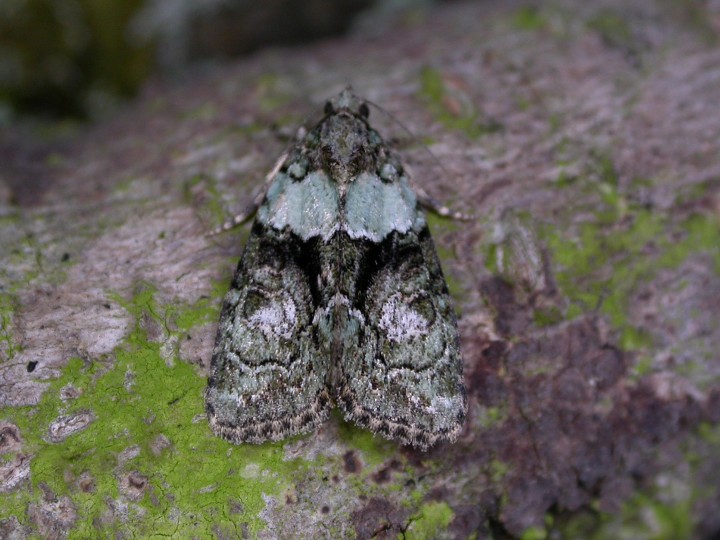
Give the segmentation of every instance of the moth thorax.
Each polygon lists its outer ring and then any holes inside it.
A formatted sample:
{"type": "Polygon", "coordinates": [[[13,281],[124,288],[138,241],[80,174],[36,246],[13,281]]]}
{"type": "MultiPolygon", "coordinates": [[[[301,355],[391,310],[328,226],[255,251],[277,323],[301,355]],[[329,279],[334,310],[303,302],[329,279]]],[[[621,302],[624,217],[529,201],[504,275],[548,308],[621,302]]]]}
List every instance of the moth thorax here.
{"type": "Polygon", "coordinates": [[[326,123],[326,143],[322,148],[322,158],[325,163],[326,168],[333,178],[342,183],[356,176],[364,168],[367,155],[367,129],[364,123],[352,116],[337,116],[328,119],[326,123]]]}

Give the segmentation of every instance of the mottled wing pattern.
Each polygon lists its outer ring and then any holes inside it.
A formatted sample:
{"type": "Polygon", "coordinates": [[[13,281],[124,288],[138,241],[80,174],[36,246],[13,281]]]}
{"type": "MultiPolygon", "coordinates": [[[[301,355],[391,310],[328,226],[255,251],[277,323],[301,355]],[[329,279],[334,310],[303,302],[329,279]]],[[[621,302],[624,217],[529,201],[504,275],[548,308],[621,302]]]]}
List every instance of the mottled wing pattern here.
{"type": "MultiPolygon", "coordinates": [[[[368,207],[386,208],[386,216],[378,214],[373,222],[365,224],[367,230],[379,230],[386,233],[379,242],[351,241],[362,255],[361,272],[354,277],[357,287],[349,317],[358,319],[359,332],[348,332],[343,337],[343,353],[337,390],[338,402],[348,419],[381,435],[425,449],[440,440],[454,441],[461,428],[466,409],[465,394],[462,377],[462,363],[455,317],[443,275],[425,219],[414,196],[393,197],[392,193],[411,194],[406,177],[401,176],[392,183],[387,182],[365,201],[368,207]],[[407,215],[409,220],[393,223],[393,231],[388,231],[381,224],[392,216],[407,215]],[[392,208],[386,204],[392,199],[392,208]]],[[[354,210],[351,206],[346,212],[351,215],[354,210]]],[[[349,191],[348,202],[353,202],[349,191]]]]}
{"type": "Polygon", "coordinates": [[[448,292],[420,204],[400,163],[367,121],[369,110],[348,88],[326,105],[324,118],[277,165],[222,310],[206,396],[206,407],[213,431],[231,441],[260,443],[311,430],[327,418],[332,401],[336,401],[348,419],[381,435],[424,449],[440,440],[453,441],[460,431],[466,408],[458,334],[448,292]]]}
{"type": "Polygon", "coordinates": [[[265,225],[259,218],[254,225],[249,240],[237,269],[232,287],[225,297],[211,367],[211,374],[206,392],[206,407],[211,426],[215,433],[235,443],[247,442],[258,443],[309,431],[327,418],[329,402],[326,380],[329,358],[318,353],[312,322],[315,305],[305,265],[310,264],[305,244],[288,231],[279,231],[265,225]]]}

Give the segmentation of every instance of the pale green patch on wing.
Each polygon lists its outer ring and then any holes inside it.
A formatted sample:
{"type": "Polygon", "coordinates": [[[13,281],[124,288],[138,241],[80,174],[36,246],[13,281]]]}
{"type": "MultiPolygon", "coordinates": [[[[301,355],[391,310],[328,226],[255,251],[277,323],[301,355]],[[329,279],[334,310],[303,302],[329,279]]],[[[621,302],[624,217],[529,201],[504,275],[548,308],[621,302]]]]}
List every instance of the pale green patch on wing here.
{"type": "Polygon", "coordinates": [[[336,186],[323,171],[315,171],[298,181],[283,173],[278,173],[269,188],[265,202],[258,211],[257,220],[280,231],[288,227],[292,232],[305,240],[318,236],[328,239],[339,227],[340,199],[336,186]]]}
{"type": "Polygon", "coordinates": [[[352,182],[348,188],[345,204],[345,219],[344,228],[350,237],[354,239],[362,238],[374,242],[379,242],[392,232],[405,233],[412,229],[420,231],[425,225],[424,215],[417,210],[417,199],[404,175],[394,182],[384,182],[377,175],[370,173],[362,173],[352,182]]]}

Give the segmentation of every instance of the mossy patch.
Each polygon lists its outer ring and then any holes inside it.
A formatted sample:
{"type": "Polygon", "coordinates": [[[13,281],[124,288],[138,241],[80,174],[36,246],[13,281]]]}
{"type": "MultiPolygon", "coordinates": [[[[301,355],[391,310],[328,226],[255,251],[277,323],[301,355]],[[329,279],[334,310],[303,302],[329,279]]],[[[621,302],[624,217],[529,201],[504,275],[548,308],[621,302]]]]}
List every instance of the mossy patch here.
{"type": "Polygon", "coordinates": [[[603,9],[597,13],[587,21],[587,27],[598,32],[603,39],[609,44],[615,46],[627,46],[632,43],[633,33],[631,28],[626,18],[620,14],[608,9],[603,9]]]}
{"type": "Polygon", "coordinates": [[[478,407],[475,413],[477,421],[482,428],[487,429],[500,425],[508,418],[509,412],[507,405],[504,404],[496,407],[478,407]]]}
{"type": "Polygon", "coordinates": [[[672,217],[632,203],[619,191],[616,175],[611,161],[600,160],[599,180],[579,187],[596,193],[594,202],[581,209],[591,213],[595,217],[573,226],[544,227],[543,236],[551,252],[557,272],[557,283],[571,302],[566,317],[571,318],[582,313],[598,310],[607,315],[613,325],[621,331],[620,344],[627,350],[640,350],[650,345],[653,339],[646,330],[633,324],[629,319],[629,301],[640,286],[651,281],[662,269],[677,268],[693,254],[703,253],[713,258],[716,269],[720,272],[720,225],[713,215],[695,214],[680,222],[673,222],[672,217]]]}
{"type": "Polygon", "coordinates": [[[222,196],[218,189],[214,179],[208,175],[201,174],[194,176],[185,182],[183,189],[183,197],[188,205],[193,203],[194,193],[198,189],[202,190],[204,196],[203,205],[204,214],[208,215],[208,219],[212,220],[214,225],[221,225],[228,217],[222,201],[222,196]]]}
{"type": "MultiPolygon", "coordinates": [[[[31,474],[33,489],[0,496],[0,504],[8,514],[27,522],[26,505],[42,495],[35,487],[46,484],[55,495],[68,495],[77,507],[78,519],[70,538],[84,538],[96,535],[98,523],[105,524],[106,532],[123,529],[139,536],[154,534],[178,537],[211,537],[216,526],[246,529],[252,536],[265,526],[259,515],[266,505],[264,496],[280,494],[292,484],[296,474],[306,469],[306,462],[286,459],[282,443],[234,446],[212,435],[205,418],[203,396],[205,380],[192,365],[182,362],[166,363],[161,355],[160,344],[150,341],[140,319],[150,317],[162,324],[163,307],[156,305],[152,288],[144,288],[123,305],[137,320],[134,330],[112,356],[101,361],[71,359],[60,378],[53,380],[38,406],[4,410],[2,417],[17,424],[25,440],[24,451],[32,455],[31,474]],[[87,428],[55,444],[46,441],[48,425],[60,415],[70,415],[80,411],[90,411],[96,418],[87,428]],[[121,491],[122,480],[134,471],[149,478],[147,487],[136,500],[129,500],[121,491]],[[58,393],[68,384],[79,390],[80,396],[64,404],[58,393]],[[92,479],[92,488],[86,491],[78,487],[78,479],[83,475],[92,479]]],[[[181,329],[217,314],[203,302],[188,308],[191,313],[174,312],[174,318],[181,329]]]]}
{"type": "Polygon", "coordinates": [[[405,538],[419,540],[430,540],[438,538],[439,534],[446,529],[452,521],[454,513],[447,503],[441,502],[429,502],[421,506],[417,514],[412,517],[409,525],[405,532],[405,538]]]}
{"type": "Polygon", "coordinates": [[[263,112],[275,112],[292,99],[292,95],[291,91],[292,85],[282,83],[286,82],[279,75],[272,73],[268,73],[260,76],[256,83],[255,94],[257,97],[259,106],[263,112]]]}
{"type": "MultiPolygon", "coordinates": [[[[460,221],[443,217],[427,212],[426,217],[434,242],[435,248],[443,268],[445,279],[451,296],[456,299],[464,298],[468,292],[465,284],[454,276],[453,273],[448,271],[448,264],[441,262],[457,258],[457,255],[454,250],[450,248],[448,243],[444,242],[443,238],[446,233],[451,233],[460,229],[461,225],[460,221]]],[[[460,305],[456,301],[456,308],[460,305]]]]}
{"type": "Polygon", "coordinates": [[[522,30],[533,31],[539,30],[547,26],[547,20],[541,11],[537,6],[524,6],[517,10],[512,20],[515,27],[522,30]]]}
{"type": "Polygon", "coordinates": [[[16,299],[12,296],[8,294],[0,294],[0,361],[7,361],[12,359],[19,350],[19,346],[16,342],[13,330],[13,319],[16,305],[16,299]]]}
{"type": "Polygon", "coordinates": [[[358,450],[362,453],[363,459],[368,470],[376,467],[381,464],[394,455],[397,450],[397,444],[375,435],[368,430],[360,428],[349,422],[344,421],[338,411],[334,411],[332,418],[328,421],[338,422],[340,439],[349,446],[358,450]]]}
{"type": "Polygon", "coordinates": [[[564,318],[564,314],[559,307],[551,306],[546,307],[541,307],[533,310],[533,321],[537,327],[550,327],[560,323],[564,318]]]}
{"type": "Polygon", "coordinates": [[[467,97],[458,92],[454,92],[446,86],[442,74],[437,70],[427,67],[420,73],[421,97],[428,108],[443,125],[450,129],[464,132],[468,138],[475,139],[486,134],[502,130],[503,126],[498,122],[492,119],[483,117],[467,97]]]}
{"type": "Polygon", "coordinates": [[[716,456],[720,447],[720,428],[710,423],[703,423],[698,426],[698,438],[685,440],[681,446],[684,458],[678,461],[676,466],[666,466],[653,483],[626,501],[619,512],[613,514],[599,513],[571,518],[562,528],[563,537],[586,538],[593,540],[608,538],[617,538],[621,540],[650,539],[668,540],[698,536],[696,513],[698,504],[716,499],[718,487],[707,475],[707,461],[710,456],[716,456]]]}
{"type": "Polygon", "coordinates": [[[497,459],[493,459],[489,465],[489,475],[492,481],[497,484],[505,477],[510,470],[510,466],[506,463],[497,459]]]}
{"type": "Polygon", "coordinates": [[[545,528],[534,526],[527,528],[521,535],[521,540],[544,540],[548,538],[548,534],[545,528]]]}
{"type": "Polygon", "coordinates": [[[584,538],[590,540],[600,540],[611,538],[622,540],[672,540],[693,537],[694,525],[692,514],[692,499],[670,503],[661,501],[656,497],[643,492],[636,495],[625,504],[620,512],[616,514],[596,513],[579,513],[558,524],[554,529],[564,538],[584,538]]]}

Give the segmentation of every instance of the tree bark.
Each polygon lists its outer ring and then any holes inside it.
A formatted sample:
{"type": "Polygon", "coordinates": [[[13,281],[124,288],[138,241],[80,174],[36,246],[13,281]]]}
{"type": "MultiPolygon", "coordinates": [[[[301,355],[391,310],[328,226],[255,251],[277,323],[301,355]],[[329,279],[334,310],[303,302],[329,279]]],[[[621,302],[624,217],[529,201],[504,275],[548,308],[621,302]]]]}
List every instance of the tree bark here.
{"type": "Polygon", "coordinates": [[[0,192],[0,537],[121,537],[398,538],[711,538],[720,533],[720,316],[720,51],[717,40],[720,14],[701,2],[599,0],[591,3],[563,1],[534,4],[514,2],[452,3],[395,17],[370,16],[348,37],[299,48],[265,51],[180,82],[151,83],[136,101],[100,125],[48,139],[22,124],[1,128],[0,192]],[[470,410],[460,440],[424,453],[396,445],[344,422],[337,413],[315,433],[274,444],[234,446],[212,435],[204,415],[203,394],[221,302],[248,231],[247,227],[214,238],[205,234],[247,204],[286,144],[279,137],[312,116],[347,83],[387,112],[372,109],[370,120],[387,139],[411,139],[402,153],[420,185],[438,199],[475,216],[470,222],[430,219],[459,318],[470,410]]]}

